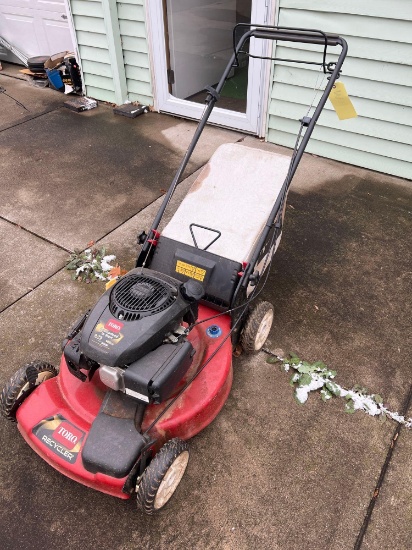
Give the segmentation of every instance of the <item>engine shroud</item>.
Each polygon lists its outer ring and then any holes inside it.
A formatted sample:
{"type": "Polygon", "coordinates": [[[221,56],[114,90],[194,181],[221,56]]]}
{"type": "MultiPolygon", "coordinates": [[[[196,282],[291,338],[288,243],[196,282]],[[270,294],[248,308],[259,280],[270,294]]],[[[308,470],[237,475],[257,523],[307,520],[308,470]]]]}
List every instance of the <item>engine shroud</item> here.
{"type": "Polygon", "coordinates": [[[126,366],[136,361],[162,344],[166,335],[176,329],[184,319],[192,320],[194,304],[182,295],[180,289],[182,283],[166,275],[146,269],[133,269],[102,296],[90,313],[83,327],[79,344],[80,354],[97,363],[109,366],[126,366]]]}
{"type": "Polygon", "coordinates": [[[131,274],[119,281],[113,289],[110,298],[110,311],[116,318],[128,321],[132,321],[161,312],[168,308],[174,303],[177,293],[176,285],[172,286],[159,279],[152,276],[141,274],[139,269],[139,273],[131,274]]]}

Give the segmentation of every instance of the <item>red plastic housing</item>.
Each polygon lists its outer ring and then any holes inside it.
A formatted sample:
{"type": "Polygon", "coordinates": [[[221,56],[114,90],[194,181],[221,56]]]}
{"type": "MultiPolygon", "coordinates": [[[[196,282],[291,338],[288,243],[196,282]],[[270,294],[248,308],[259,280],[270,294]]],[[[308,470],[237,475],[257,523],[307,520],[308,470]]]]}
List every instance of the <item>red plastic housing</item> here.
{"type": "MultiPolygon", "coordinates": [[[[131,496],[122,490],[127,478],[118,479],[101,473],[93,474],[82,466],[81,451],[93,421],[98,413],[107,388],[101,382],[97,374],[91,381],[82,382],[70,373],[62,355],[59,375],[42,383],[23,403],[17,411],[18,428],[26,441],[40,456],[61,473],[91,488],[125,499],[131,496]]],[[[230,336],[210,362],[150,431],[150,436],[157,440],[155,445],[157,449],[166,441],[175,437],[188,440],[210,424],[222,408],[229,394],[232,382],[232,350],[230,336]]],[[[208,321],[194,327],[188,337],[196,351],[192,365],[176,391],[175,395],[183,386],[202,366],[215,351],[229,333],[231,320],[229,315],[223,315],[214,320],[208,321]],[[218,325],[222,331],[219,337],[208,336],[207,329],[213,325],[218,325]]],[[[142,427],[143,433],[171,401],[172,398],[158,405],[151,404],[146,409],[142,427]]],[[[200,305],[198,321],[211,317],[217,313],[208,307],[200,305]]]]}

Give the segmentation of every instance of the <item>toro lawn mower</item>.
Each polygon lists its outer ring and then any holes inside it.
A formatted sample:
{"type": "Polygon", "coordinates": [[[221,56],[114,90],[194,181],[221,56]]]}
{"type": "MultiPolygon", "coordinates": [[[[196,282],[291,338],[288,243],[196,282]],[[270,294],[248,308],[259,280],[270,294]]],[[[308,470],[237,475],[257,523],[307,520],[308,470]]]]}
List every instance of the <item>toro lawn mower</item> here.
{"type": "Polygon", "coordinates": [[[149,231],[139,236],[141,250],[134,269],[119,279],[74,326],[64,342],[59,371],[49,364],[37,360],[18,370],[2,391],[0,405],[3,416],[16,422],[25,441],[48,463],[65,475],[87,486],[124,499],[136,492],[138,505],[149,515],[162,508],[175,491],[185,471],[189,456],[188,440],[208,425],[221,410],[229,394],[232,380],[232,350],[240,345],[247,354],[257,352],[263,347],[273,321],[273,306],[267,302],[255,303],[266,281],[273,255],[280,241],[288,189],[314,127],[340,71],[348,47],[342,38],[319,31],[254,25],[238,25],[234,32],[241,27],[242,36],[234,48],[234,52],[216,88],[207,87],[206,108],[192,140],[149,231]],[[220,146],[199,175],[161,235],[158,230],[160,222],[232,67],[237,66],[239,53],[249,38],[308,43],[322,46],[320,66],[328,77],[327,85],[312,116],[302,118],[300,131],[291,157],[254,149],[238,144],[220,146]],[[340,55],[327,64],[327,48],[341,46],[340,55]]]}

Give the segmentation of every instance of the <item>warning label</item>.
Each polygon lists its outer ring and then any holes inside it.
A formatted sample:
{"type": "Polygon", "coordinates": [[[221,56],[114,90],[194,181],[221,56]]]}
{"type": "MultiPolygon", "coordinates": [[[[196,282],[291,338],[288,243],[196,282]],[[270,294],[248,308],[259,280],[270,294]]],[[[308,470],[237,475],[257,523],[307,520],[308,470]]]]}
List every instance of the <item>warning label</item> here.
{"type": "Polygon", "coordinates": [[[178,273],[197,280],[203,282],[206,274],[206,270],[196,266],[186,263],[182,261],[178,260],[176,264],[176,272],[178,273]]]}
{"type": "Polygon", "coordinates": [[[110,320],[105,324],[101,323],[97,324],[90,340],[90,344],[94,345],[109,351],[111,347],[116,345],[123,339],[124,335],[120,331],[123,326],[123,323],[114,320],[110,320]]]}

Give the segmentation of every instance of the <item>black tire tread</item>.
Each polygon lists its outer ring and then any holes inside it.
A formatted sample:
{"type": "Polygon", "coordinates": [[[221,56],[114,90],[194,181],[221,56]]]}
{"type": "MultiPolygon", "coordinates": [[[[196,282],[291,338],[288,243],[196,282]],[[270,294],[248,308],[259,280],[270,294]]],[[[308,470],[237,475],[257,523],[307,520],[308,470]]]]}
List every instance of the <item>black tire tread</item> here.
{"type": "Polygon", "coordinates": [[[0,413],[7,419],[14,422],[16,421],[16,400],[18,395],[23,387],[27,382],[26,372],[28,367],[34,367],[39,374],[46,371],[51,372],[55,377],[58,373],[57,369],[51,364],[41,361],[34,361],[27,364],[20,368],[9,380],[4,387],[0,395],[0,413]]]}
{"type": "Polygon", "coordinates": [[[189,443],[178,438],[174,439],[167,441],[155,456],[144,472],[140,481],[137,492],[137,504],[147,515],[152,515],[160,510],[154,508],[157,492],[166,473],[176,458],[185,451],[189,451],[189,443]]]}
{"type": "Polygon", "coordinates": [[[274,311],[273,305],[265,300],[257,304],[249,313],[243,328],[240,339],[241,346],[246,354],[252,354],[257,353],[261,350],[256,350],[254,346],[257,332],[266,313],[270,310],[274,311]]]}

